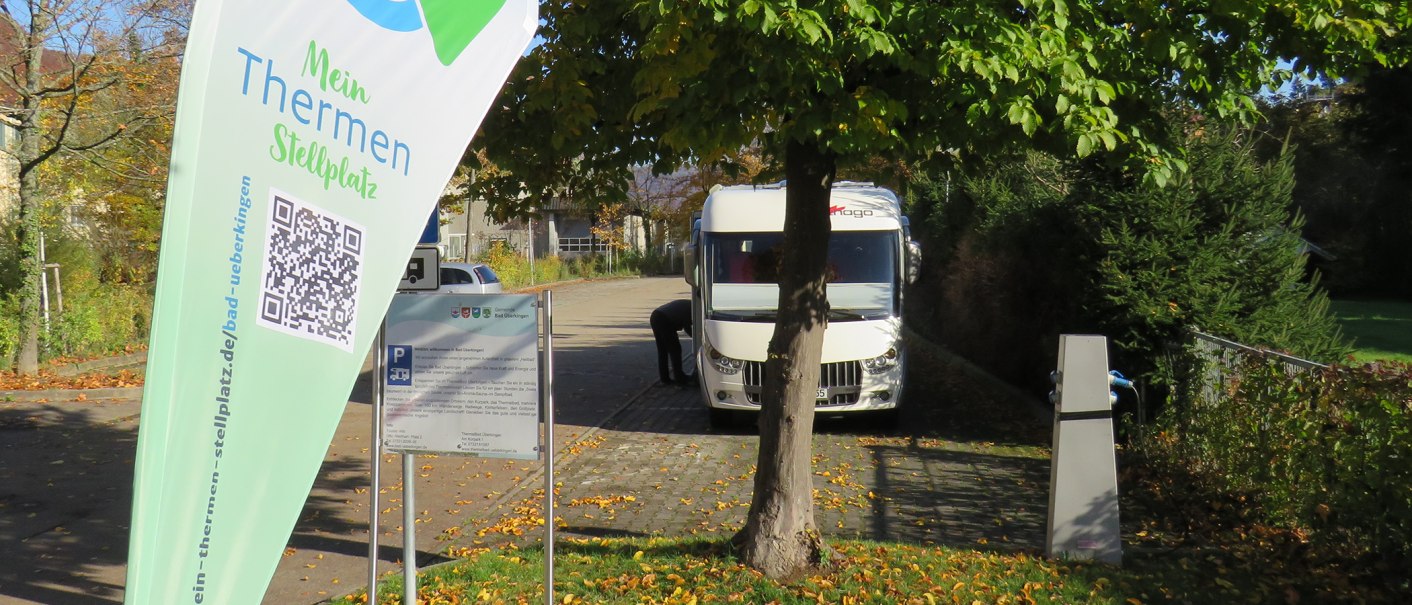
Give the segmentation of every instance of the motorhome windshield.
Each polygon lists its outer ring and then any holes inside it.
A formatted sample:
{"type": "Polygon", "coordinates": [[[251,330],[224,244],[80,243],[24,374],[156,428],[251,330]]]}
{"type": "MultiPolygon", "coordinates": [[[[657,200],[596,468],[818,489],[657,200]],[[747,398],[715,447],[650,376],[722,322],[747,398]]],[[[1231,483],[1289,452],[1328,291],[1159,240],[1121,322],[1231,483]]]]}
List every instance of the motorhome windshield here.
{"type": "MultiPolygon", "coordinates": [[[[708,233],[703,237],[704,257],[703,275],[709,280],[706,290],[706,312],[709,319],[733,321],[774,321],[779,294],[778,265],[783,237],[781,233],[708,233]]],[[[897,309],[899,241],[897,231],[834,231],[830,236],[827,266],[827,295],[830,305],[830,321],[852,321],[882,319],[895,315],[897,309]]]]}

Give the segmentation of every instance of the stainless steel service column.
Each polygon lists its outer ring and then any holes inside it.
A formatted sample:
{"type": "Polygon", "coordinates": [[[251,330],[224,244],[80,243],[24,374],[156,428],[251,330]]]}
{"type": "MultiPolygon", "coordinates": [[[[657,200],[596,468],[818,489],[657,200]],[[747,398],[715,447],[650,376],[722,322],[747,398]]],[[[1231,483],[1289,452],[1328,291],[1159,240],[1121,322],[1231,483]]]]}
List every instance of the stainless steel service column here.
{"type": "Polygon", "coordinates": [[[1047,556],[1096,560],[1119,565],[1122,559],[1112,406],[1115,397],[1110,390],[1112,379],[1108,372],[1106,337],[1101,336],[1062,334],[1060,342],[1054,394],[1055,416],[1046,546],[1047,556]]]}

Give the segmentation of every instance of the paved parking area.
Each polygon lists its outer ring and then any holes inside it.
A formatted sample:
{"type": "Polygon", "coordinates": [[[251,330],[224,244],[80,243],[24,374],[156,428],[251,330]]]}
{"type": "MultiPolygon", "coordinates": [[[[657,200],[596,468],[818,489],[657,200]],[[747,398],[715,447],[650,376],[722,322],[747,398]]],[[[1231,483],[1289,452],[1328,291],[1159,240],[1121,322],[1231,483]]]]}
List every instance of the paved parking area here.
{"type": "MultiPolygon", "coordinates": [[[[946,417],[913,409],[898,424],[908,430],[890,430],[861,418],[823,418],[817,423],[813,449],[816,521],[826,536],[1001,549],[1042,549],[1049,466],[1047,451],[1041,447],[948,438],[934,428],[946,417]]],[[[707,414],[696,391],[654,385],[596,431],[570,443],[556,469],[558,488],[556,515],[562,536],[731,535],[743,525],[752,492],[758,440],[751,425],[724,432],[710,429],[707,414]]],[[[541,510],[542,478],[530,478],[501,498],[497,517],[474,520],[453,547],[493,543],[533,525],[541,510]]],[[[530,531],[529,542],[543,533],[530,531]]]]}

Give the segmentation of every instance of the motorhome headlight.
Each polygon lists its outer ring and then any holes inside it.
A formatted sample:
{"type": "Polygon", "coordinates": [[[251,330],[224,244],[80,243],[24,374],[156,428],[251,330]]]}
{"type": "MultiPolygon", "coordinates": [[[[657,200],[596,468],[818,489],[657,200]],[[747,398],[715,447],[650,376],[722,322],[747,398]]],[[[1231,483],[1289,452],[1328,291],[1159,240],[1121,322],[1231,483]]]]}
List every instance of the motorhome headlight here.
{"type": "Polygon", "coordinates": [[[866,359],[862,361],[863,366],[866,372],[872,375],[881,374],[893,368],[897,365],[897,359],[898,355],[895,348],[889,348],[884,354],[870,359],[866,359]]]}
{"type": "Polygon", "coordinates": [[[739,373],[743,365],[743,361],[726,356],[712,347],[708,350],[708,356],[717,372],[727,375],[733,375],[739,373]]]}

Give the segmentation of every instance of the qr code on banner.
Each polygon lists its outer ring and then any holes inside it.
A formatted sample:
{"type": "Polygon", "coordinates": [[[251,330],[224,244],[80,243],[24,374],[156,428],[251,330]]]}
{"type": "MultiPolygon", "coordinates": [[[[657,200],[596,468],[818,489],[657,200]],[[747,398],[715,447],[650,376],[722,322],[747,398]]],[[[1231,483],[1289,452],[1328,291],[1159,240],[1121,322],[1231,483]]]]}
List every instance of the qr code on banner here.
{"type": "Polygon", "coordinates": [[[356,223],[277,191],[272,191],[266,234],[266,251],[260,285],[258,323],[266,327],[333,346],[352,352],[356,323],[358,295],[360,291],[365,229],[356,223]]]}

